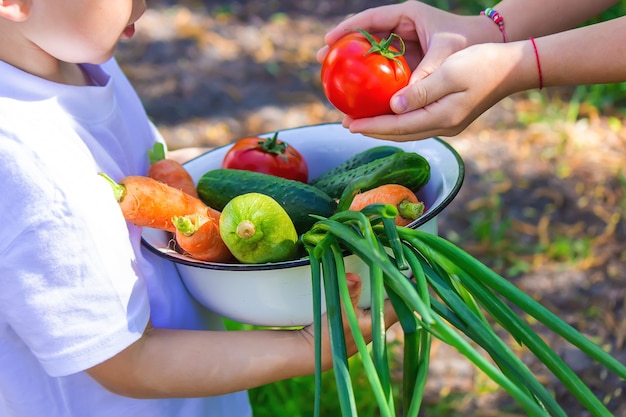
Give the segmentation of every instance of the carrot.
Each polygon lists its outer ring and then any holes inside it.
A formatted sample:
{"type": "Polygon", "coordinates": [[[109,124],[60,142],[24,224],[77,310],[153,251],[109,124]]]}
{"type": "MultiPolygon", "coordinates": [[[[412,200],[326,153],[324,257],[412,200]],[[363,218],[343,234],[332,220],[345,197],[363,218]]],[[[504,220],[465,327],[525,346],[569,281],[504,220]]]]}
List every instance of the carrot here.
{"type": "Polygon", "coordinates": [[[175,236],[176,241],[185,254],[195,259],[203,261],[220,262],[227,262],[234,259],[232,254],[220,236],[219,227],[219,219],[202,214],[194,214],[196,215],[175,216],[171,219],[176,229],[175,236]]]}
{"type": "Polygon", "coordinates": [[[403,185],[395,184],[386,184],[356,195],[350,206],[349,210],[357,211],[371,204],[380,203],[393,205],[397,207],[399,213],[395,220],[396,225],[405,226],[422,215],[424,211],[424,204],[418,200],[414,192],[403,185]]]}
{"type": "Polygon", "coordinates": [[[149,227],[168,231],[175,233],[176,229],[170,219],[174,216],[182,216],[190,214],[204,214],[219,219],[220,212],[209,207],[198,198],[192,196],[179,189],[170,186],[155,179],[144,176],[128,176],[117,183],[102,172],[100,175],[107,179],[113,188],[114,194],[122,210],[125,219],[131,223],[143,227],[149,227]]]}
{"type": "Polygon", "coordinates": [[[198,198],[198,195],[195,184],[191,176],[185,168],[177,161],[165,158],[165,149],[163,143],[157,142],[151,151],[147,151],[151,164],[147,176],[162,182],[171,186],[182,190],[188,194],[198,198]]]}

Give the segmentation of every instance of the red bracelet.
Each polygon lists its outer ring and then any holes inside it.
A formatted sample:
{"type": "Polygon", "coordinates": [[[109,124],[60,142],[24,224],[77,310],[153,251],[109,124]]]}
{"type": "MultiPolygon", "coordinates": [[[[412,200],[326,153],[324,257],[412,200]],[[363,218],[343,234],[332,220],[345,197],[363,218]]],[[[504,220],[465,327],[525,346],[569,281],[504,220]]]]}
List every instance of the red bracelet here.
{"type": "Polygon", "coordinates": [[[493,21],[498,27],[502,34],[503,42],[505,43],[507,42],[507,38],[504,26],[504,20],[502,16],[495,10],[491,8],[486,8],[485,10],[480,12],[480,15],[484,15],[493,21]]]}
{"type": "Polygon", "coordinates": [[[543,87],[543,80],[541,67],[540,60],[537,47],[535,41],[534,37],[530,37],[529,40],[531,41],[535,55],[536,59],[538,73],[539,79],[539,89],[540,91],[543,87]]]}

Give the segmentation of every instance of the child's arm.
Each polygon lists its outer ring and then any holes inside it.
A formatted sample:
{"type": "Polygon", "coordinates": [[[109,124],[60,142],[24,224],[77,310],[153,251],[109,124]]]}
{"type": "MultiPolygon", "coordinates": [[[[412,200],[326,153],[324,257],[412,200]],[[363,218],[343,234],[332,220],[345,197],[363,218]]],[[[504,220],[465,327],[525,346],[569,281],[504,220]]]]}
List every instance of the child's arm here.
{"type": "MultiPolygon", "coordinates": [[[[244,390],[284,379],[314,373],[314,338],[311,325],[301,330],[202,331],[194,331],[148,328],[140,340],[115,356],[87,371],[94,379],[113,392],[125,396],[141,398],[191,397],[211,396],[244,390]]],[[[366,340],[371,340],[371,320],[369,314],[357,309],[360,318],[359,322],[366,340]]],[[[322,337],[324,369],[329,369],[332,363],[327,331],[322,337]]],[[[360,293],[360,282],[350,274],[348,281],[354,305],[360,293]]],[[[388,302],[386,314],[387,326],[393,323],[398,319],[388,302]]],[[[355,354],[356,348],[351,337],[346,337],[349,354],[355,354]]],[[[351,334],[346,320],[346,335],[351,334]]]]}
{"type": "Polygon", "coordinates": [[[573,28],[598,15],[618,2],[618,0],[586,0],[574,2],[570,0],[552,0],[548,1],[542,0],[504,0],[492,7],[503,17],[507,39],[511,41],[527,39],[529,37],[539,37],[559,32],[573,28]]]}

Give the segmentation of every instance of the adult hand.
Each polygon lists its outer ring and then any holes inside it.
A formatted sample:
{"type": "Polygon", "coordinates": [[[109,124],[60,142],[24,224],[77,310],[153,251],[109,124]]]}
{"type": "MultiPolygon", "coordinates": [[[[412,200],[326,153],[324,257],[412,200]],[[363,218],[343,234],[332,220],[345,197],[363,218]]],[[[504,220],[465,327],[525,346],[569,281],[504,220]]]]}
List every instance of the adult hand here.
{"type": "Polygon", "coordinates": [[[471,46],[452,55],[442,63],[440,67],[429,76],[408,86],[396,94],[392,99],[393,108],[401,114],[354,120],[347,117],[342,123],[352,131],[381,139],[400,141],[417,140],[437,136],[452,136],[461,132],[480,115],[503,98],[515,92],[537,86],[535,57],[530,41],[503,44],[484,44],[471,46]]]}
{"type": "Polygon", "coordinates": [[[402,37],[406,48],[405,57],[413,70],[412,82],[416,82],[431,74],[449,55],[472,44],[491,41],[501,42],[501,34],[492,22],[481,16],[462,16],[444,11],[417,1],[411,1],[368,9],[350,17],[340,23],[325,35],[326,46],[318,51],[317,60],[322,63],[330,47],[349,31],[361,29],[381,38],[388,38],[392,32],[402,37]]]}
{"type": "MultiPolygon", "coordinates": [[[[405,44],[405,57],[413,71],[408,87],[397,93],[391,101],[392,109],[403,117],[385,116],[356,120],[346,117],[342,124],[354,131],[375,137],[400,141],[427,138],[435,127],[443,127],[432,123],[427,127],[419,117],[426,119],[431,117],[427,114],[420,115],[415,121],[416,114],[411,114],[412,119],[404,115],[418,109],[422,110],[425,105],[434,101],[432,94],[437,91],[439,98],[445,95],[443,91],[436,90],[431,84],[438,81],[431,81],[423,86],[419,84],[434,73],[447,58],[471,45],[486,42],[502,42],[502,35],[495,24],[483,16],[459,16],[416,1],[410,1],[366,10],[346,19],[325,35],[326,46],[319,50],[317,58],[322,63],[330,47],[348,31],[357,28],[365,30],[381,38],[387,38],[392,33],[401,36],[405,44]],[[418,127],[418,131],[410,132],[418,127]]],[[[451,127],[464,125],[457,118],[455,123],[445,123],[446,131],[452,132],[451,127]]],[[[456,84],[453,89],[448,85],[449,93],[465,88],[456,84]]],[[[446,73],[440,73],[440,79],[449,77],[446,73]]]]}

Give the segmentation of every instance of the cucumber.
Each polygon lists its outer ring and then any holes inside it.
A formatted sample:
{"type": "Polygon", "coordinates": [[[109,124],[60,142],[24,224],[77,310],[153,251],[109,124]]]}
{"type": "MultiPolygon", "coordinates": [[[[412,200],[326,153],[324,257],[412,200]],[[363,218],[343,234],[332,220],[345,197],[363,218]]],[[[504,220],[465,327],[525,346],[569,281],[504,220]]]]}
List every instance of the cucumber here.
{"type": "Polygon", "coordinates": [[[396,153],[403,152],[403,150],[397,146],[385,145],[376,146],[356,154],[350,158],[335,167],[328,170],[309,182],[311,185],[315,185],[321,181],[323,181],[330,177],[346,172],[373,161],[396,153]]]}
{"type": "Polygon", "coordinates": [[[256,193],[248,193],[233,198],[224,208],[221,214],[219,224],[220,235],[233,256],[242,263],[258,263],[275,262],[294,259],[298,252],[298,235],[294,225],[288,214],[276,200],[264,194],[256,193]]]}
{"type": "Polygon", "coordinates": [[[424,157],[414,152],[399,152],[376,160],[343,173],[328,178],[315,185],[332,198],[339,198],[338,212],[348,208],[356,193],[374,188],[384,184],[391,183],[403,185],[414,191],[418,190],[430,180],[430,164],[424,157]]]}
{"type": "Polygon", "coordinates": [[[239,195],[250,193],[260,193],[271,197],[281,205],[290,217],[299,234],[306,233],[317,220],[308,215],[313,214],[325,217],[329,217],[336,212],[337,202],[324,192],[316,187],[301,182],[261,173],[243,170],[219,168],[207,172],[198,180],[197,189],[200,199],[209,206],[217,210],[222,211],[228,202],[239,195]]]}

